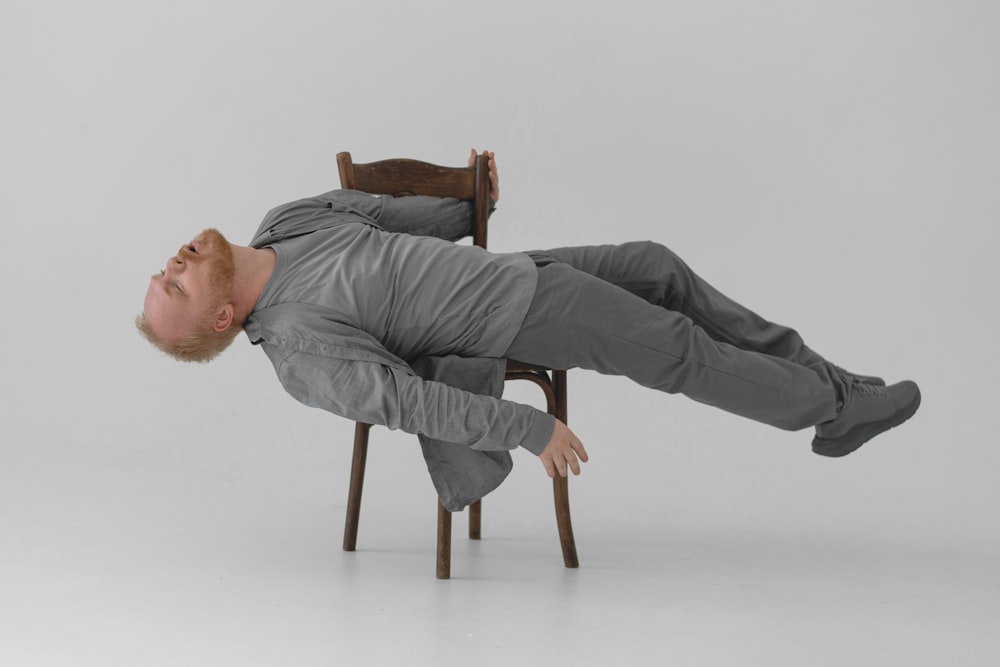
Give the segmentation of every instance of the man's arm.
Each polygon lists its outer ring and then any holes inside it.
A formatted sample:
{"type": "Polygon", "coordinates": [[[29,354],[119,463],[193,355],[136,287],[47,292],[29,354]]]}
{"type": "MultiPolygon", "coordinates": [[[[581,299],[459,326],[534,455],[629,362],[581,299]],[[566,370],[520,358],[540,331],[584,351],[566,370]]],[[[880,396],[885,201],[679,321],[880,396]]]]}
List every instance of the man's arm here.
{"type": "Polygon", "coordinates": [[[521,446],[538,455],[542,453],[556,429],[555,418],[530,406],[463,391],[438,382],[426,381],[414,374],[373,361],[356,361],[296,351],[287,354],[265,343],[265,348],[275,365],[278,377],[285,389],[295,398],[308,406],[321,408],[351,420],[382,425],[448,442],[462,443],[479,450],[509,450],[521,446]]]}
{"type": "MultiPolygon", "coordinates": [[[[375,218],[379,225],[389,231],[406,233],[414,235],[427,235],[455,241],[471,234],[472,208],[470,203],[454,199],[416,196],[396,198],[382,195],[382,209],[375,218]]],[[[499,178],[494,152],[484,150],[483,155],[489,156],[488,164],[490,187],[491,213],[499,197],[499,178]]],[[[474,166],[477,155],[475,148],[471,150],[467,166],[474,166]]]]}
{"type": "MultiPolygon", "coordinates": [[[[424,196],[393,197],[388,195],[380,195],[371,199],[371,206],[366,202],[352,202],[364,213],[369,216],[380,226],[388,231],[421,236],[432,236],[451,241],[456,241],[470,235],[473,212],[471,203],[455,199],[424,196]]],[[[499,197],[499,180],[496,162],[493,151],[483,151],[489,158],[489,171],[491,212],[499,197]]],[[[335,191],[319,196],[321,200],[343,197],[343,191],[335,191]]],[[[470,167],[475,164],[476,150],[472,149],[468,163],[470,167]]]]}
{"type": "Polygon", "coordinates": [[[388,195],[382,195],[377,198],[381,201],[380,209],[373,217],[377,224],[387,231],[420,236],[432,236],[450,241],[456,241],[471,234],[473,211],[471,203],[457,199],[420,196],[393,197],[388,195]]]}

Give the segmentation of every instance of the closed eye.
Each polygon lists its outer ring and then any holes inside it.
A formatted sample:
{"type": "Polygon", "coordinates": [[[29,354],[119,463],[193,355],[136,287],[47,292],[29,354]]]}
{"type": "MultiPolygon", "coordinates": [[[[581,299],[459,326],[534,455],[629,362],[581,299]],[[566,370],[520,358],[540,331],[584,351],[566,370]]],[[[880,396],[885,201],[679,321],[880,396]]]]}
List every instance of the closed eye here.
{"type": "MultiPolygon", "coordinates": [[[[185,295],[184,289],[182,287],[179,283],[175,281],[171,281],[167,286],[168,289],[176,290],[177,293],[181,295],[185,295]]],[[[151,277],[155,278],[163,278],[165,275],[165,271],[161,269],[158,273],[151,277]]]]}

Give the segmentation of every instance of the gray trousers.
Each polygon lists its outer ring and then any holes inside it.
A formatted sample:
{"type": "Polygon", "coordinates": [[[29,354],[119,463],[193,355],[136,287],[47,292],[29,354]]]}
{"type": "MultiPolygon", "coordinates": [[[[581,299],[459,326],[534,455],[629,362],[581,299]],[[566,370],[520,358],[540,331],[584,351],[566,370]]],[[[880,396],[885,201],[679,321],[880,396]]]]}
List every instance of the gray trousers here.
{"type": "Polygon", "coordinates": [[[523,324],[506,357],[558,369],[584,368],[627,377],[644,386],[671,393],[681,393],[697,401],[783,429],[797,430],[835,418],[845,385],[830,363],[806,346],[796,331],[766,320],[717,291],[698,276],[672,251],[656,243],[638,242],[621,245],[563,248],[529,253],[538,265],[538,288],[523,324]]]}

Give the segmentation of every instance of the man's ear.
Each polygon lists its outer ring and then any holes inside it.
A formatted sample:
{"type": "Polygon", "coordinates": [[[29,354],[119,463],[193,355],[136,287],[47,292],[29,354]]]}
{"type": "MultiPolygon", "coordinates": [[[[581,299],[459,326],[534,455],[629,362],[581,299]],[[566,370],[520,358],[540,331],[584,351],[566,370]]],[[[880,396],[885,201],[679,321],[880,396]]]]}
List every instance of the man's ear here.
{"type": "Polygon", "coordinates": [[[223,333],[233,324],[234,312],[234,307],[232,303],[226,303],[219,311],[213,323],[213,330],[219,333],[223,333]]]}

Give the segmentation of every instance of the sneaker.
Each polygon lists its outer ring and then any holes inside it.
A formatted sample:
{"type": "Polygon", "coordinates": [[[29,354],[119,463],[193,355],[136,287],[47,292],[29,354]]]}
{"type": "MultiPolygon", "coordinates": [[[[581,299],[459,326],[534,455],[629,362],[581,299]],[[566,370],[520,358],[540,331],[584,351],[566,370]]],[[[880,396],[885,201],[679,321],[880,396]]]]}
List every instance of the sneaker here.
{"type": "Polygon", "coordinates": [[[839,374],[844,375],[849,384],[854,378],[863,383],[876,386],[885,387],[885,381],[880,377],[856,374],[846,370],[834,364],[833,367],[839,374]]]}
{"type": "Polygon", "coordinates": [[[841,411],[835,419],[816,426],[816,435],[812,444],[813,452],[824,456],[839,457],[851,453],[873,437],[904,422],[914,414],[919,406],[921,397],[918,386],[913,381],[903,381],[888,387],[867,383],[857,379],[849,382],[847,398],[841,411]]]}

